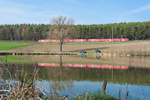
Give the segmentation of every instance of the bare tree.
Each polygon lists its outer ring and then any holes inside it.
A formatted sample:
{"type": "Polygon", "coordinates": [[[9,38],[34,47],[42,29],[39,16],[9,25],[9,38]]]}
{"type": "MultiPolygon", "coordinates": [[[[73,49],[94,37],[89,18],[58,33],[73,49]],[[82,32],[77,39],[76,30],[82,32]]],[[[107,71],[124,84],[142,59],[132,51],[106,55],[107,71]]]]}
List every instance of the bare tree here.
{"type": "Polygon", "coordinates": [[[60,52],[62,52],[64,40],[66,38],[70,38],[71,34],[72,31],[73,33],[74,28],[73,30],[74,20],[70,18],[68,18],[65,16],[57,16],[59,17],[54,17],[51,22],[51,28],[49,34],[49,38],[52,39],[56,39],[60,41],[59,43],[60,47],[60,52]]]}

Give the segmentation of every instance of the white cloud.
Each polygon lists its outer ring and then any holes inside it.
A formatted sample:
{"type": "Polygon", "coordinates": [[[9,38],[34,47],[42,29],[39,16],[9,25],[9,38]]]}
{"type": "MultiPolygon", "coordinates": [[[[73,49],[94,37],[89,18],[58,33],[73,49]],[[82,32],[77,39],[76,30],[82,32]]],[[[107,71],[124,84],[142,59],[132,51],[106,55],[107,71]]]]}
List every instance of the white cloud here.
{"type": "Polygon", "coordinates": [[[116,22],[125,22],[138,21],[144,20],[145,17],[141,17],[141,13],[144,13],[142,12],[147,13],[145,12],[150,11],[150,3],[148,4],[147,4],[138,8],[130,10],[119,15],[118,16],[116,19],[116,22]]]}
{"type": "Polygon", "coordinates": [[[132,14],[140,13],[146,11],[150,10],[150,4],[145,5],[143,6],[130,11],[129,13],[132,14]]]}

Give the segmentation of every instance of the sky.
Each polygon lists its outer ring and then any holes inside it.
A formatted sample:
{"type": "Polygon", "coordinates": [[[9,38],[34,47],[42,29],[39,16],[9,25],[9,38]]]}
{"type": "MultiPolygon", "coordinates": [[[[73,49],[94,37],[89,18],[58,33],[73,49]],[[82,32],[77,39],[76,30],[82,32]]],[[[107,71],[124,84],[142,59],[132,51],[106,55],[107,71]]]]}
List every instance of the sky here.
{"type": "Polygon", "coordinates": [[[0,23],[1,25],[6,24],[49,24],[52,18],[59,16],[66,16],[69,18],[73,18],[75,22],[75,24],[107,24],[111,23],[128,22],[135,22],[150,21],[150,0],[0,0],[0,23]]]}

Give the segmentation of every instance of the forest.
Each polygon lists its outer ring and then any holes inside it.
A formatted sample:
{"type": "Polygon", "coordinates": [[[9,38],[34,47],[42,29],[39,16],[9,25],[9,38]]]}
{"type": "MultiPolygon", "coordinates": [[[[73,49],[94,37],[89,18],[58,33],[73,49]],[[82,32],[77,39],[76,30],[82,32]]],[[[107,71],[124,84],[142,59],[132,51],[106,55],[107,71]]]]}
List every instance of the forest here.
{"type": "MultiPolygon", "coordinates": [[[[74,25],[74,30],[73,32],[68,35],[70,35],[69,38],[74,39],[95,39],[114,38],[127,38],[130,40],[145,40],[150,39],[150,22],[131,22],[129,23],[121,23],[105,24],[101,24],[83,25],[74,25]]],[[[27,40],[36,41],[40,39],[50,39],[49,35],[48,37],[49,32],[51,29],[51,25],[49,24],[16,24],[14,25],[0,25],[0,40],[27,40]]]]}

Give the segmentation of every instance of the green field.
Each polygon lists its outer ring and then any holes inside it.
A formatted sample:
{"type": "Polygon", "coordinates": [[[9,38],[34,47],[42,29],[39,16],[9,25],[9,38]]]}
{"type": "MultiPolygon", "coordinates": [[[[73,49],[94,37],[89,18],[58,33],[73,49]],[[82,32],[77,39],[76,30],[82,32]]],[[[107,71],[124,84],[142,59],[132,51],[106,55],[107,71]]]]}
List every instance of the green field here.
{"type": "Polygon", "coordinates": [[[20,47],[33,45],[37,43],[35,42],[18,42],[20,41],[16,42],[10,41],[11,42],[7,41],[0,41],[0,50],[7,50],[16,48],[20,47]]]}
{"type": "Polygon", "coordinates": [[[1,58],[0,56],[0,61],[4,63],[32,63],[35,62],[31,60],[21,59],[14,56],[2,56],[1,58]]]}

